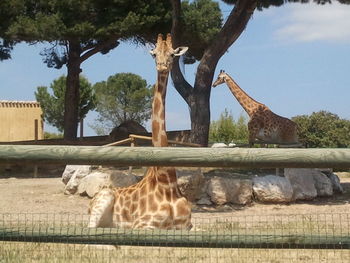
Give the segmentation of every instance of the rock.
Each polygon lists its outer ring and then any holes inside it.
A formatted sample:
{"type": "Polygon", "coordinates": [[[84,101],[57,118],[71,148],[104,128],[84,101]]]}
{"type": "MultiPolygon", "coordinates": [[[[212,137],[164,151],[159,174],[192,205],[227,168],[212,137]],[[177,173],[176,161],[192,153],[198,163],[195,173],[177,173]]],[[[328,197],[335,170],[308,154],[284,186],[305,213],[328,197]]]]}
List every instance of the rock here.
{"type": "Polygon", "coordinates": [[[283,177],[276,176],[272,175],[268,175],[263,177],[257,177],[253,178],[253,189],[254,195],[256,199],[262,202],[286,203],[293,201],[293,188],[289,180],[283,177]]]}
{"type": "Polygon", "coordinates": [[[91,171],[92,169],[90,165],[69,165],[74,167],[67,167],[66,165],[67,173],[66,170],[65,170],[62,176],[62,180],[67,180],[67,177],[68,179],[70,172],[71,174],[74,169],[74,171],[65,187],[64,192],[66,194],[75,194],[76,192],[81,179],[88,175],[91,171]],[[64,175],[65,179],[63,179],[64,175]]]}
{"type": "Polygon", "coordinates": [[[120,171],[116,170],[108,172],[104,171],[96,171],[91,173],[82,179],[81,179],[80,183],[78,187],[78,193],[81,195],[87,195],[92,198],[94,195],[104,187],[127,187],[136,183],[141,179],[133,174],[129,175],[128,172],[120,171]]]}
{"type": "Polygon", "coordinates": [[[252,181],[247,179],[238,179],[226,177],[215,176],[209,180],[207,192],[212,202],[217,205],[223,205],[227,203],[240,204],[246,204],[251,202],[252,194],[252,181]]]}
{"type": "Polygon", "coordinates": [[[197,201],[196,202],[197,205],[211,205],[213,204],[210,199],[208,195],[206,195],[208,194],[204,195],[197,201]]]}
{"type": "Polygon", "coordinates": [[[210,147],[213,148],[222,148],[229,147],[224,143],[215,143],[210,147]]]}
{"type": "Polygon", "coordinates": [[[315,187],[315,184],[312,172],[313,170],[314,169],[300,168],[285,168],[284,171],[284,175],[290,182],[293,188],[293,193],[294,191],[293,198],[295,200],[309,200],[314,199],[317,195],[317,191],[315,187]]]}
{"type": "Polygon", "coordinates": [[[104,173],[97,171],[89,174],[85,177],[81,179],[77,192],[81,195],[87,195],[92,198],[96,193],[106,186],[110,186],[111,185],[110,176],[108,173],[104,173]]]}
{"type": "Polygon", "coordinates": [[[338,176],[334,173],[332,173],[328,175],[328,177],[330,180],[332,184],[333,192],[336,193],[342,193],[340,194],[344,193],[344,190],[340,182],[340,180],[338,176]]]}
{"type": "Polygon", "coordinates": [[[82,166],[83,165],[66,165],[64,172],[63,170],[62,178],[62,182],[66,185],[69,181],[74,173],[78,168],[82,166]]]}
{"type": "Polygon", "coordinates": [[[178,180],[178,185],[181,192],[190,202],[195,202],[195,201],[200,199],[203,192],[203,188],[205,180],[202,172],[200,168],[196,169],[187,169],[189,170],[181,169],[176,169],[177,176],[178,180]]]}
{"type": "Polygon", "coordinates": [[[127,187],[131,185],[135,184],[141,180],[143,178],[141,177],[131,173],[129,176],[129,173],[126,171],[114,170],[110,172],[110,176],[109,181],[110,179],[110,184],[114,187],[127,187]]]}
{"type": "Polygon", "coordinates": [[[333,194],[333,188],[331,180],[323,173],[318,170],[312,169],[311,168],[313,178],[314,178],[315,187],[317,191],[317,195],[320,196],[332,196],[333,194]]]}
{"type": "Polygon", "coordinates": [[[323,173],[324,174],[328,176],[329,175],[332,173],[333,173],[333,168],[315,168],[315,170],[316,170],[323,173]]]}

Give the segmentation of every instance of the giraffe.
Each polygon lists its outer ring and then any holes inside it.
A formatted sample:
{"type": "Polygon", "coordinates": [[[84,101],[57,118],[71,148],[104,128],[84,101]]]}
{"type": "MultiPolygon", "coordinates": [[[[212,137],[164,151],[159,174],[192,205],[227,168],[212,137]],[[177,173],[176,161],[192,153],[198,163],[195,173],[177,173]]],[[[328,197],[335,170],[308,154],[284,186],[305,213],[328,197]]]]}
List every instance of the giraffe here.
{"type": "Polygon", "coordinates": [[[216,81],[213,84],[213,88],[223,83],[226,83],[232,93],[250,117],[248,124],[249,138],[249,145],[252,147],[256,139],[266,143],[287,144],[299,144],[297,124],[287,118],[278,115],[274,113],[265,105],[256,101],[243,91],[235,81],[228,74],[221,70],[216,81]]]}
{"type": "MultiPolygon", "coordinates": [[[[174,167],[149,167],[143,179],[139,182],[131,186],[122,188],[103,188],[91,201],[89,210],[90,218],[88,227],[118,227],[133,228],[152,229],[156,228],[163,229],[189,229],[192,227],[191,220],[191,208],[190,204],[187,200],[180,192],[177,183],[176,171],[174,167]]],[[[167,83],[169,74],[174,56],[179,56],[183,54],[187,51],[188,47],[179,47],[174,50],[172,46],[171,34],[167,35],[166,40],[163,40],[163,35],[159,34],[157,40],[156,47],[150,51],[151,55],[155,58],[157,73],[157,82],[155,86],[152,107],[152,140],[153,146],[160,147],[167,147],[168,143],[165,126],[165,102],[167,83]]]]}

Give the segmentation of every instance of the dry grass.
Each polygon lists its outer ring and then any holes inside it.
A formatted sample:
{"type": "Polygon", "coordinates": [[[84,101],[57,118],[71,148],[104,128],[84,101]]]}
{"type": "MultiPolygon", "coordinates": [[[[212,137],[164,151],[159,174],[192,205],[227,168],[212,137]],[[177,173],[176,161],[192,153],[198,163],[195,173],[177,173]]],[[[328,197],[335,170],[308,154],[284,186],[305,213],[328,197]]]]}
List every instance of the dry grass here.
{"type": "Polygon", "coordinates": [[[53,244],[33,243],[0,242],[0,262],[13,263],[21,262],[22,263],[36,262],[41,263],[52,263],[65,262],[69,263],[84,262],[90,263],[109,262],[126,262],[130,263],[149,262],[159,262],[163,263],[168,262],[204,262],[202,263],[213,262],[223,263],[230,262],[249,262],[253,263],[268,262],[282,263],[289,262],[313,263],[314,262],[350,262],[350,250],[314,250],[300,249],[296,250],[286,249],[245,249],[193,248],[140,247],[126,246],[111,250],[82,245],[53,244]]]}

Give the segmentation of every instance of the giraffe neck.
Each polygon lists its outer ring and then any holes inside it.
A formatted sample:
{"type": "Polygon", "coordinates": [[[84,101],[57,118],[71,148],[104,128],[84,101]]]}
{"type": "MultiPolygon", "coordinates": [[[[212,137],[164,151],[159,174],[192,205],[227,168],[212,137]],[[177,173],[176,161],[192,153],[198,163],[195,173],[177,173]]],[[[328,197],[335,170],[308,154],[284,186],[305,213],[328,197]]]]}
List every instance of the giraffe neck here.
{"type": "Polygon", "coordinates": [[[234,96],[235,96],[238,101],[250,117],[253,115],[256,110],[260,106],[267,107],[263,104],[258,102],[249,96],[246,92],[242,90],[239,86],[231,77],[227,75],[229,77],[227,78],[226,79],[226,83],[234,96]]]}
{"type": "Polygon", "coordinates": [[[155,88],[153,101],[152,108],[152,140],[153,146],[158,147],[168,147],[168,142],[166,133],[165,118],[165,101],[167,84],[169,72],[158,72],[157,81],[155,88]]]}

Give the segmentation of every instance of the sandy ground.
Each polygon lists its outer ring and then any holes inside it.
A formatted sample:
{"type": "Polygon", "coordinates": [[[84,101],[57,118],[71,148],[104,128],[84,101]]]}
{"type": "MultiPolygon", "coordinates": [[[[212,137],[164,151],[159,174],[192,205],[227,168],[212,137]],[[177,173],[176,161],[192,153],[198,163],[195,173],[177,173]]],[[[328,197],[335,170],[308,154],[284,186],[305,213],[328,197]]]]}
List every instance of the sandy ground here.
{"type": "MultiPolygon", "coordinates": [[[[77,195],[63,195],[64,184],[61,182],[61,178],[5,178],[0,179],[0,213],[10,213],[14,214],[19,213],[34,213],[67,214],[87,214],[88,206],[91,199],[77,195]]],[[[298,202],[291,204],[260,204],[255,202],[246,206],[227,206],[219,208],[208,207],[204,209],[196,207],[193,208],[193,217],[203,217],[231,215],[246,215],[250,214],[257,215],[262,214],[266,215],[279,214],[321,213],[350,213],[350,178],[344,177],[341,182],[346,192],[341,195],[337,195],[327,198],[318,198],[312,201],[302,202],[298,202]]]]}

